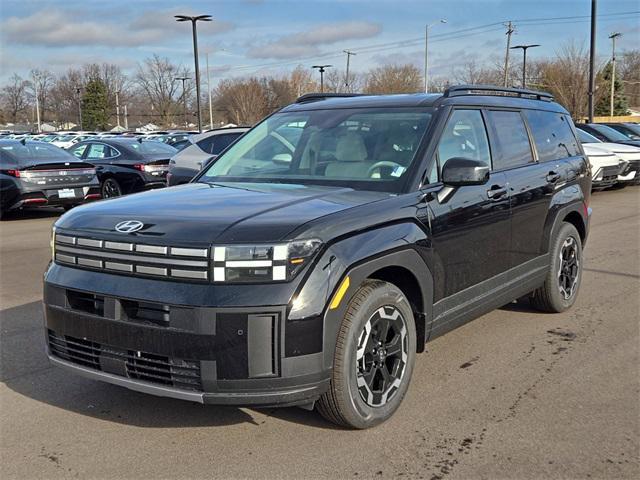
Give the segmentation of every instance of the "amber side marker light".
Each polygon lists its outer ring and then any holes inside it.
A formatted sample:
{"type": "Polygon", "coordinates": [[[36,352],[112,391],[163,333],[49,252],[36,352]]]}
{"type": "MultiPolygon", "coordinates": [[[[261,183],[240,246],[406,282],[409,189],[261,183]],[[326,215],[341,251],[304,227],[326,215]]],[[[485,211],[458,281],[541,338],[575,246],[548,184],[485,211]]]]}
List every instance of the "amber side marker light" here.
{"type": "Polygon", "coordinates": [[[336,309],[340,305],[341,301],[344,296],[350,285],[350,281],[349,276],[345,277],[340,286],[335,294],[333,299],[330,305],[330,309],[336,309]]]}

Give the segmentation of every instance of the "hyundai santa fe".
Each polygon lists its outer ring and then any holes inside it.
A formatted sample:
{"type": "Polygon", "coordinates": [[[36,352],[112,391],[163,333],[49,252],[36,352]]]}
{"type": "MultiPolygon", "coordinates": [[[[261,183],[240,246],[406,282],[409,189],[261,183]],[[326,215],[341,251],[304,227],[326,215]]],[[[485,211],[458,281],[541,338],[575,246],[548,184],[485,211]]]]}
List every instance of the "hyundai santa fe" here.
{"type": "Polygon", "coordinates": [[[580,285],[590,214],[591,172],[568,112],[545,93],[485,86],[457,86],[439,94],[360,96],[309,94],[277,112],[250,130],[189,184],[106,201],[72,210],[55,222],[52,242],[53,260],[46,271],[44,293],[48,355],[53,363],[70,371],[146,393],[211,404],[316,408],[328,420],[350,428],[367,428],[385,421],[396,411],[408,390],[417,354],[424,351],[425,343],[519,297],[530,297],[531,305],[546,312],[562,312],[574,304],[580,285]]]}

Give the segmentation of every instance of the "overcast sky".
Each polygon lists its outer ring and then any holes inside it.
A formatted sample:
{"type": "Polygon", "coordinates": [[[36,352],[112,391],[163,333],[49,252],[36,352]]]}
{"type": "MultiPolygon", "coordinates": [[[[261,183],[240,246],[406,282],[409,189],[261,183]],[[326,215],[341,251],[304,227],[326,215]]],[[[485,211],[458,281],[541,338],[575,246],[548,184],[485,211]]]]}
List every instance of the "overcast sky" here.
{"type": "MultiPolygon", "coordinates": [[[[218,0],[169,2],[158,0],[62,1],[0,0],[0,83],[14,72],[24,75],[33,67],[50,69],[56,73],[87,62],[108,62],[118,64],[126,71],[134,70],[137,63],[155,53],[190,67],[193,61],[190,25],[173,21],[173,14],[212,14],[215,22],[198,25],[202,67],[204,71],[205,52],[209,51],[213,77],[276,73],[293,68],[298,64],[309,66],[319,62],[344,67],[343,49],[351,49],[359,55],[352,57],[352,68],[360,70],[387,63],[414,63],[422,69],[424,25],[444,18],[448,23],[435,25],[430,31],[430,63],[434,75],[446,75],[472,58],[481,63],[504,56],[505,28],[499,23],[513,19],[517,30],[512,44],[539,43],[543,46],[530,52],[531,57],[553,56],[561,45],[572,40],[588,49],[590,0],[415,0],[292,0],[218,0]]],[[[608,35],[615,30],[624,33],[618,43],[620,51],[640,46],[640,0],[599,0],[598,54],[602,61],[610,55],[611,45],[608,35]]]]}

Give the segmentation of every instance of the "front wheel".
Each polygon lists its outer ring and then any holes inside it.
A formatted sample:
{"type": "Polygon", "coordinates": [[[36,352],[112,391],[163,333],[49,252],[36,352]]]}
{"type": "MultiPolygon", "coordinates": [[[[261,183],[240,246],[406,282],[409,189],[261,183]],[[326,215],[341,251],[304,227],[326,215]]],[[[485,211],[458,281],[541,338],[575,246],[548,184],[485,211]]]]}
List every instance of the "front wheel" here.
{"type": "Polygon", "coordinates": [[[545,282],[542,287],[533,292],[533,296],[531,300],[533,307],[545,312],[558,313],[565,311],[575,303],[581,280],[583,265],[581,237],[575,227],[569,223],[563,223],[554,238],[550,251],[551,258],[549,268],[545,282]]]}
{"type": "Polygon", "coordinates": [[[415,323],[411,307],[402,292],[392,284],[377,280],[367,280],[358,290],[351,301],[341,325],[337,340],[330,388],[320,399],[317,406],[318,410],[327,420],[342,426],[360,429],[372,427],[390,418],[400,405],[408,388],[416,356],[416,334],[415,323]]]}
{"type": "Polygon", "coordinates": [[[120,185],[115,178],[108,178],[103,181],[101,188],[102,198],[111,198],[118,197],[122,195],[122,190],[120,185]]]}

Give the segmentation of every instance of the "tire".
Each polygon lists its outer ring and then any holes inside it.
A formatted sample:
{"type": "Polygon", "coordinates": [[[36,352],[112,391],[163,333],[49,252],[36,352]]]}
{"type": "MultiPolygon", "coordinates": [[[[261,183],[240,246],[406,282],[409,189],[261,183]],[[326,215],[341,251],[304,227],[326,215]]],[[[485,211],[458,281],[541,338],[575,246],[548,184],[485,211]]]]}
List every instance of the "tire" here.
{"type": "Polygon", "coordinates": [[[583,266],[582,242],[579,234],[574,225],[564,222],[554,238],[550,252],[551,258],[548,272],[543,286],[533,292],[531,303],[535,308],[544,312],[559,313],[568,309],[575,303],[581,282],[583,266]]]}
{"type": "Polygon", "coordinates": [[[122,189],[120,185],[116,179],[112,177],[108,177],[102,182],[101,189],[102,198],[113,198],[118,197],[122,195],[122,189]]]}
{"type": "Polygon", "coordinates": [[[379,280],[367,280],[359,288],[350,303],[341,324],[336,345],[332,375],[329,390],[318,400],[317,409],[324,418],[340,426],[357,429],[363,429],[375,426],[390,418],[400,405],[408,388],[416,357],[416,333],[414,316],[408,300],[396,286],[379,280]],[[387,349],[374,348],[380,345],[376,339],[386,324],[388,333],[383,342],[387,349]]]}

